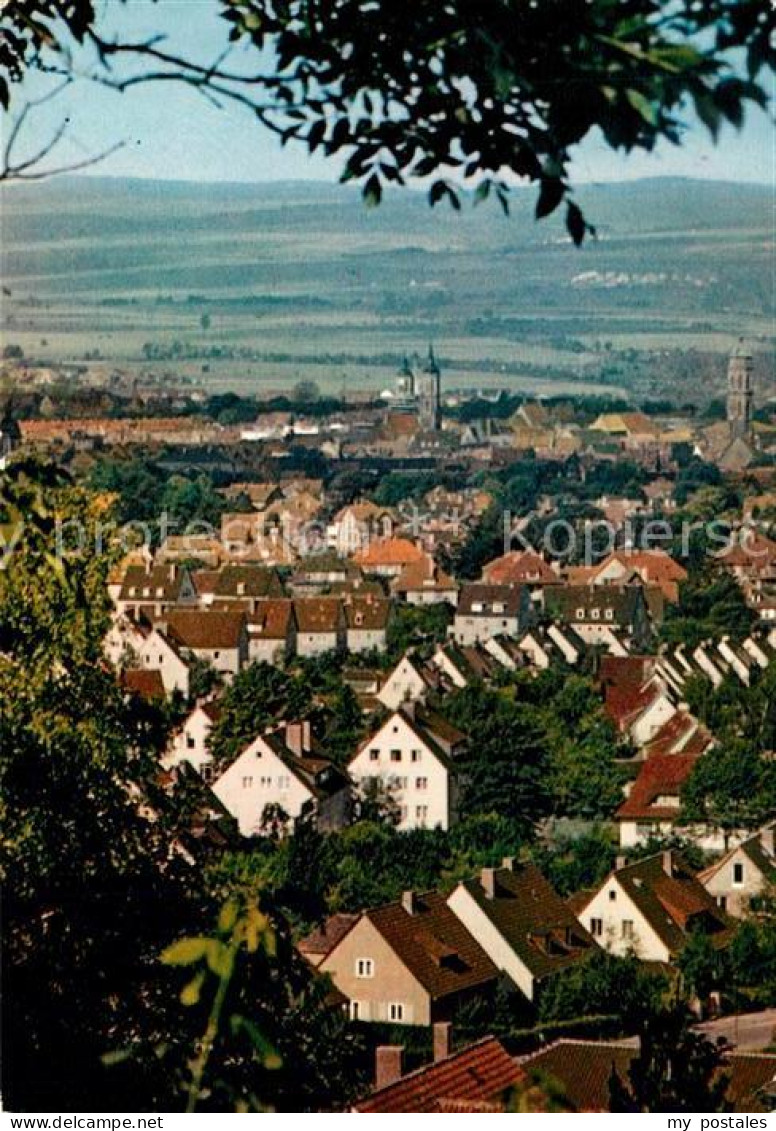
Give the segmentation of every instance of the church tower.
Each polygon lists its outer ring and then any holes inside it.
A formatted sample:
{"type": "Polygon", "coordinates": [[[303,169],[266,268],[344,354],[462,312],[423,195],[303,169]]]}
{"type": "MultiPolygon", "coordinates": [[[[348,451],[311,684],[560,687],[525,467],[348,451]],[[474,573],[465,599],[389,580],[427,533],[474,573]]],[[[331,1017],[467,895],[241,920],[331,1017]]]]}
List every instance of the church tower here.
{"type": "Polygon", "coordinates": [[[730,357],[728,370],[727,417],[731,439],[746,439],[750,436],[752,420],[753,394],[752,380],[753,370],[753,357],[746,348],[742,337],[730,357]]]}
{"type": "Polygon", "coordinates": [[[437,431],[440,425],[441,387],[441,373],[434,354],[432,345],[430,345],[427,361],[417,380],[418,410],[420,424],[423,431],[437,431]]]}

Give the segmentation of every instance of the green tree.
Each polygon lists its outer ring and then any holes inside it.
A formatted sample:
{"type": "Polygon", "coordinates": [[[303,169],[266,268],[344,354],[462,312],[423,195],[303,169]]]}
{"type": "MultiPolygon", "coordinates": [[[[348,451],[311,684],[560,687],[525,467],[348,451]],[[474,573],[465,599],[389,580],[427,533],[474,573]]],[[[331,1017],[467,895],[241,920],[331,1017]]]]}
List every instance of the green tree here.
{"type": "Polygon", "coordinates": [[[305,681],[264,662],[254,662],[235,676],[222,698],[220,714],[210,734],[209,745],[215,764],[223,767],[235,758],[248,743],[281,720],[294,721],[301,719],[308,713],[312,705],[309,687],[305,681]]]}

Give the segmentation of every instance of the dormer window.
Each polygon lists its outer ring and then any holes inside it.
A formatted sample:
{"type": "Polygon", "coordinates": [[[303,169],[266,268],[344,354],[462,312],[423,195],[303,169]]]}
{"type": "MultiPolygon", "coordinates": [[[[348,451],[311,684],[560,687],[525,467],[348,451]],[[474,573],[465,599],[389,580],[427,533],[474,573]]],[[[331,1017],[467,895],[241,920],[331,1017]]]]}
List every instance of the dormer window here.
{"type": "Polygon", "coordinates": [[[606,608],[605,615],[606,619],[610,621],[614,620],[614,610],[610,608],[606,608]]]}
{"type": "Polygon", "coordinates": [[[584,608],[576,608],[576,619],[580,621],[584,619],[585,613],[584,608]]]}
{"type": "Polygon", "coordinates": [[[600,620],[600,611],[597,607],[591,610],[591,618],[594,620],[600,620]]]}

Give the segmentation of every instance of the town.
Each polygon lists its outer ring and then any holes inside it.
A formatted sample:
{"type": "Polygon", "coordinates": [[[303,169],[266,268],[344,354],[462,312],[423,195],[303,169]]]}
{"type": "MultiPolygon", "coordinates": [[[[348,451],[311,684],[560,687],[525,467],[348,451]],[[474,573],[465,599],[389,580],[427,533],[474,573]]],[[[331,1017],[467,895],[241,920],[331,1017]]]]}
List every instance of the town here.
{"type": "MultiPolygon", "coordinates": [[[[296,389],[290,403],[233,426],[214,420],[207,400],[195,410],[133,399],[120,415],[61,415],[33,364],[7,356],[8,397],[0,430],[5,484],[29,484],[46,465],[93,499],[99,522],[71,503],[52,528],[64,570],[97,554],[104,567],[105,629],[98,646],[124,705],[143,721],[151,778],[133,786],[141,818],[167,830],[166,851],[213,890],[270,894],[295,956],[296,976],[328,987],[320,1003],[351,1033],[353,1076],[338,1096],[331,1081],[323,1103],[352,1102],[359,1111],[505,1110],[512,1101],[551,1076],[567,1110],[613,1110],[609,1065],[627,1096],[640,1009],[678,993],[690,1006],[699,1032],[732,1039],[725,1061],[725,1100],[739,1111],[770,1110],[776,1055],[771,1053],[776,809],[773,696],[776,650],[776,544],[767,533],[776,509],[776,408],[756,390],[756,361],[742,340],[730,352],[723,420],[662,406],[659,413],[568,398],[534,400],[485,392],[447,391],[434,347],[400,362],[394,386],[373,401],[329,404],[313,389],[296,389]]],[[[17,546],[9,490],[3,564],[12,587],[17,546]]]]}

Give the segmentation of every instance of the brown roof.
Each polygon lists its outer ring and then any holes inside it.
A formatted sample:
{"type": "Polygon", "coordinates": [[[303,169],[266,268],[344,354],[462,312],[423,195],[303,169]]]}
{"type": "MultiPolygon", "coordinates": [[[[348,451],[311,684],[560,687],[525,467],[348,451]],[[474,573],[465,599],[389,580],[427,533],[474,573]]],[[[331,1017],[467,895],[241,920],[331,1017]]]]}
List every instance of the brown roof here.
{"type": "Polygon", "coordinates": [[[423,559],[424,553],[420,547],[406,539],[400,538],[390,538],[382,540],[376,540],[363,550],[355,555],[355,561],[366,569],[384,566],[403,566],[423,559]]]}
{"type": "Polygon", "coordinates": [[[681,814],[680,798],[682,789],[693,771],[698,755],[682,753],[652,755],[643,762],[629,795],[617,811],[616,820],[676,820],[681,814]],[[656,805],[657,800],[662,797],[677,797],[677,804],[656,805]]]}
{"type": "Polygon", "coordinates": [[[706,890],[678,852],[671,851],[653,856],[617,869],[612,875],[633,902],[672,955],[678,954],[684,946],[691,930],[698,928],[704,931],[715,945],[725,945],[731,937],[731,920],[718,908],[714,899],[706,890]],[[670,861],[670,875],[666,863],[670,861]]]}
{"type": "Polygon", "coordinates": [[[167,634],[180,645],[195,650],[230,649],[238,647],[246,622],[244,614],[240,612],[234,612],[207,610],[172,610],[167,617],[167,634]]]}
{"type": "Polygon", "coordinates": [[[375,1092],[356,1105],[356,1111],[367,1113],[437,1113],[456,1110],[490,1110],[482,1105],[491,1105],[503,1111],[505,1095],[523,1079],[523,1072],[495,1037],[486,1037],[465,1049],[408,1074],[391,1084],[375,1092]]]}
{"type": "Polygon", "coordinates": [[[129,565],[124,573],[120,593],[120,599],[125,600],[141,597],[151,600],[159,595],[163,600],[176,601],[179,595],[185,572],[173,564],[155,565],[149,569],[142,565],[129,565]]]}
{"type": "Polygon", "coordinates": [[[500,616],[516,617],[519,613],[521,606],[522,588],[518,586],[470,583],[462,586],[459,599],[458,613],[467,615],[500,616]]]}
{"type": "Polygon", "coordinates": [[[347,933],[359,918],[359,914],[338,913],[330,916],[321,924],[299,941],[297,947],[300,952],[307,957],[317,957],[321,959],[328,955],[347,933]]]}
{"type": "Polygon", "coordinates": [[[349,595],[344,602],[344,611],[348,629],[352,630],[377,631],[386,629],[391,611],[391,603],[386,599],[371,595],[359,596],[349,595]]]}
{"type": "MultiPolygon", "coordinates": [[[[637,1052],[635,1048],[615,1043],[562,1039],[518,1060],[523,1071],[536,1071],[557,1081],[569,1103],[577,1113],[610,1111],[610,1082],[613,1071],[627,1084],[630,1065],[637,1052]]],[[[722,1071],[730,1080],[726,1096],[736,1111],[745,1112],[771,1111],[771,1106],[764,1093],[770,1091],[776,1074],[776,1054],[734,1052],[728,1055],[722,1071]]]]}
{"type": "Polygon", "coordinates": [[[408,912],[401,900],[369,911],[365,915],[402,962],[434,1000],[495,981],[499,976],[498,970],[460,920],[448,907],[443,895],[435,891],[412,895],[413,913],[408,912]]]}
{"type": "Polygon", "coordinates": [[[290,599],[282,598],[262,599],[257,603],[255,612],[247,618],[249,637],[253,639],[275,639],[282,640],[286,639],[294,617],[294,608],[293,603],[290,599]]]}
{"type": "Polygon", "coordinates": [[[391,587],[395,593],[405,593],[413,591],[436,592],[456,592],[458,587],[455,581],[447,574],[438,567],[430,555],[424,555],[423,559],[406,565],[399,576],[395,579],[391,587]]]}
{"type": "Polygon", "coordinates": [[[121,674],[121,684],[124,689],[148,699],[165,698],[165,689],[161,672],[157,670],[127,669],[121,674]]]}
{"type": "Polygon", "coordinates": [[[295,598],[293,603],[294,611],[299,631],[303,633],[333,633],[339,630],[342,619],[342,610],[340,600],[334,597],[311,597],[307,598],[295,598]]]}
{"type": "Polygon", "coordinates": [[[225,565],[217,575],[214,591],[218,597],[231,597],[242,596],[262,598],[283,596],[283,587],[280,578],[275,570],[258,564],[236,565],[225,565]]]}
{"type": "Polygon", "coordinates": [[[534,864],[516,864],[512,868],[494,869],[495,895],[490,898],[479,877],[463,881],[463,886],[534,977],[540,979],[583,959],[597,946],[569,907],[555,891],[534,864]]]}
{"type": "Polygon", "coordinates": [[[495,584],[518,584],[529,583],[556,584],[560,582],[560,578],[540,555],[530,551],[515,551],[507,554],[485,565],[482,570],[483,580],[495,584]]]}

